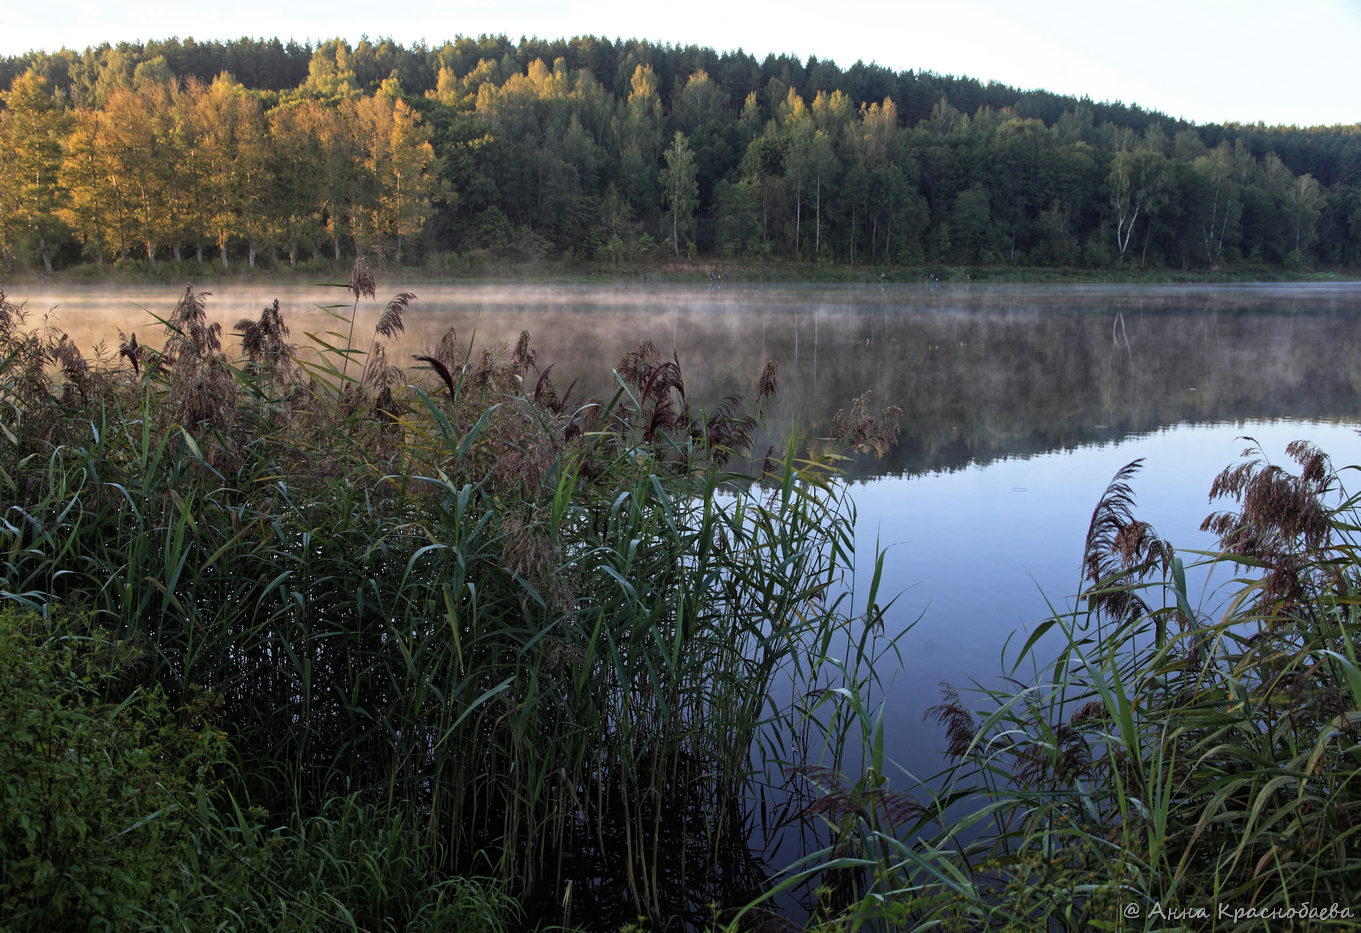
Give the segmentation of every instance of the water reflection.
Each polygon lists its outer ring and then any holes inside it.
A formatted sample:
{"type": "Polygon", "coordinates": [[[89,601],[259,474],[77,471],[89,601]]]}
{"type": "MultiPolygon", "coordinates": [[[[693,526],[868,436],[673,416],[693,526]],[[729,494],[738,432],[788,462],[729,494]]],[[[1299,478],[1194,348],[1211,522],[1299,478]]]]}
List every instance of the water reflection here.
{"type": "MultiPolygon", "coordinates": [[[[576,379],[580,398],[613,390],[609,367],[645,338],[679,359],[692,400],[712,403],[731,393],[751,397],[763,361],[775,358],[783,367],[781,394],[767,412],[774,435],[797,424],[813,439],[827,434],[833,414],[867,389],[876,403],[902,407],[902,441],[884,461],[865,457],[849,465],[853,476],[912,475],[1114,440],[1173,424],[1272,418],[1351,419],[1361,367],[1357,314],[1361,286],[1119,287],[729,287],[721,289],[638,286],[469,286],[403,282],[395,288],[417,293],[404,337],[387,350],[394,362],[430,349],[450,327],[477,347],[512,344],[522,329],[530,331],[542,362],[555,362],[554,375],[563,386],[576,379]]],[[[28,296],[32,324],[46,318],[87,348],[135,330],[144,343],[156,330],[151,314],[168,314],[182,289],[48,289],[28,296]]],[[[227,329],[279,296],[295,339],[306,348],[312,337],[332,343],[344,337],[345,325],[325,309],[348,315],[351,295],[336,287],[231,283],[210,285],[209,313],[227,329]]],[[[355,334],[370,335],[386,293],[361,304],[355,334]]]]}

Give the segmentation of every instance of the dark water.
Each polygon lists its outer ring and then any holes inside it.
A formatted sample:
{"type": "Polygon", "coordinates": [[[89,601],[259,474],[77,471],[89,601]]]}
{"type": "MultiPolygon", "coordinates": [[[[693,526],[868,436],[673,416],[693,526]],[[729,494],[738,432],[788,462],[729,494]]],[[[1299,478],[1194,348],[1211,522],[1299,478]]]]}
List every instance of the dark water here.
{"type": "MultiPolygon", "coordinates": [[[[1216,287],[773,287],[727,288],[435,286],[405,283],[391,290],[416,292],[404,340],[388,352],[394,362],[431,347],[450,325],[477,347],[509,343],[525,328],[560,386],[577,379],[576,398],[611,391],[610,367],[644,338],[679,360],[693,404],[713,403],[729,393],[752,397],[764,361],[779,360],[782,390],[768,416],[775,441],[795,425],[813,450],[822,450],[833,414],[867,389],[873,404],[901,407],[901,441],[882,459],[862,454],[845,464],[858,509],[857,544],[864,561],[854,585],[862,597],[875,544],[886,549],[884,591],[899,596],[886,623],[890,633],[911,625],[885,704],[890,751],[901,767],[923,778],[939,769],[942,735],[921,713],[938,699],[938,682],[993,681],[1002,670],[1003,646],[1018,647],[1030,627],[1077,592],[1083,539],[1092,509],[1116,470],[1138,457],[1146,464],[1133,483],[1139,514],[1181,550],[1211,546],[1197,526],[1212,507],[1206,496],[1214,474],[1238,458],[1250,434],[1277,463],[1291,439],[1312,439],[1341,465],[1360,461],[1361,284],[1216,287]]],[[[38,292],[28,296],[34,324],[45,312],[84,347],[103,339],[116,346],[117,328],[148,334],[148,310],[167,316],[181,289],[38,292]]],[[[210,312],[228,326],[279,296],[296,340],[344,329],[319,306],[350,303],[340,288],[254,285],[211,286],[210,312]]],[[[382,301],[362,304],[356,345],[365,346],[382,301]]],[[[1222,579],[1198,581],[1208,605],[1222,579]]]]}

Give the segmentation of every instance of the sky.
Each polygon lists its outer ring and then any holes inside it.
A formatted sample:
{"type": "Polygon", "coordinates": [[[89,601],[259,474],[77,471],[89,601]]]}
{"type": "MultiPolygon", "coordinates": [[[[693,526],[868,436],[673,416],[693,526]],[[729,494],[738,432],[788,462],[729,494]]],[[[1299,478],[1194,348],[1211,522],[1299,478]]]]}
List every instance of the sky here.
{"type": "Polygon", "coordinates": [[[0,55],[160,38],[230,39],[245,36],[316,42],[337,37],[356,42],[363,36],[436,46],[456,35],[498,34],[560,39],[582,34],[747,51],[762,59],[769,52],[832,60],[845,69],[859,59],[897,70],[932,71],[1106,101],[1120,101],[1193,121],[1312,125],[1361,124],[1361,0],[1142,0],[1117,4],[1104,0],[763,0],[653,0],[447,0],[443,2],[387,4],[373,0],[232,0],[214,3],[153,0],[80,2],[0,0],[0,55]]]}

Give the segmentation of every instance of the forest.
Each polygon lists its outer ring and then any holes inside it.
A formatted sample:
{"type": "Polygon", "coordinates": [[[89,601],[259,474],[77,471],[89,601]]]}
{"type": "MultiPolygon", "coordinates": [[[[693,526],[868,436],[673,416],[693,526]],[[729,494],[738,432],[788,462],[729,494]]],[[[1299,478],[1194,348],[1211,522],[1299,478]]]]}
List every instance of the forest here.
{"type": "Polygon", "coordinates": [[[941,265],[1089,269],[1292,271],[1361,265],[1361,126],[1194,125],[1131,105],[1079,99],[954,76],[817,60],[592,37],[546,40],[483,36],[408,47],[386,39],[301,45],[276,39],[199,42],[189,39],[32,53],[1,59],[0,266],[10,272],[82,271],[196,262],[220,272],[282,269],[367,255],[437,274],[482,272],[508,264],[552,259],[603,269],[680,259],[837,263],[890,269],[941,265]]]}

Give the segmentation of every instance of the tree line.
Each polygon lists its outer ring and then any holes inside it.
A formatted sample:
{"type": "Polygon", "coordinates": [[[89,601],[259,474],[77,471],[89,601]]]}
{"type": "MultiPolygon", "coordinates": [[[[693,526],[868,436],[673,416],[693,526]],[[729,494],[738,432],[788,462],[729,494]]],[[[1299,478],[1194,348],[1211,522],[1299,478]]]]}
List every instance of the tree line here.
{"type": "Polygon", "coordinates": [[[390,40],[322,43],[313,48],[269,39],[197,44],[191,38],[1,58],[0,258],[6,267],[53,269],[80,263],[186,261],[273,266],[380,250],[401,263],[556,256],[609,264],[669,255],[911,265],[934,263],[1063,267],[1216,268],[1227,265],[1346,266],[1361,263],[1361,127],[1197,126],[1141,109],[925,72],[899,72],[859,62],[844,71],[831,62],[586,37],[551,41],[482,36],[407,48],[390,40]]]}

